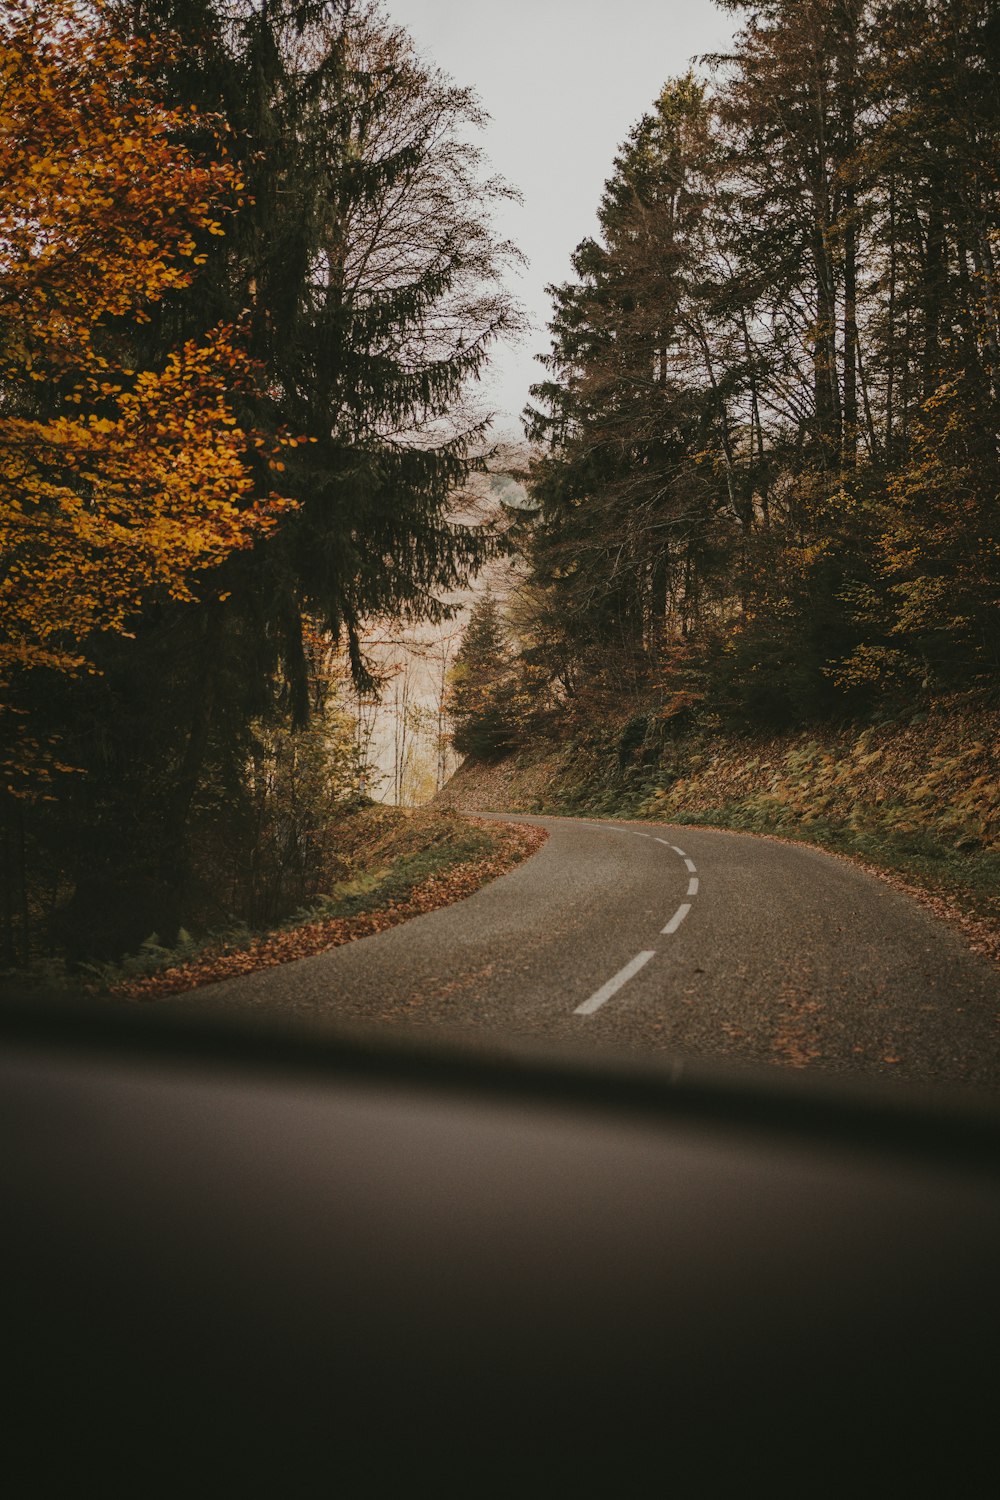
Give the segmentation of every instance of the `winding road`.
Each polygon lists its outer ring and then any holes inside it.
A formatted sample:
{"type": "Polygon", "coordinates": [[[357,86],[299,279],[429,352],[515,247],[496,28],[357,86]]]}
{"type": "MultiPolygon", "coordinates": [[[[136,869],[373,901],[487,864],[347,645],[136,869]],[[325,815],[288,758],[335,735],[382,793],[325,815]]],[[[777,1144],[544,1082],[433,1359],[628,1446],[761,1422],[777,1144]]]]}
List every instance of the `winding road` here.
{"type": "Polygon", "coordinates": [[[1000,976],[960,935],[909,898],[849,862],[806,847],[729,832],[565,818],[512,818],[545,826],[550,838],[537,854],[469,899],[317,957],[221,983],[199,993],[211,1001],[356,1022],[431,1025],[644,1052],[654,1049],[713,1059],[817,1068],[943,1084],[1000,1085],[1000,976]]]}

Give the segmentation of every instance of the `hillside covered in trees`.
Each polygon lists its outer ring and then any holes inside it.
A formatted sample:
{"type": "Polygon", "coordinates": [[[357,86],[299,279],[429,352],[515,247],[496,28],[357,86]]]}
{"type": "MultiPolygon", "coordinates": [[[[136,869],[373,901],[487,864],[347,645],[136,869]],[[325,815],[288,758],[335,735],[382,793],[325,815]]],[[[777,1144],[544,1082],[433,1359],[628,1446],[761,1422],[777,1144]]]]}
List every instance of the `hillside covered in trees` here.
{"type": "Polygon", "coordinates": [[[531,686],[525,733],[614,711],[649,716],[651,733],[699,716],[722,727],[776,730],[922,704],[948,693],[994,694],[1000,665],[1000,274],[1000,8],[980,0],[768,0],[728,6],[742,15],[731,55],[709,59],[706,75],[671,79],[621,147],[599,207],[600,236],[577,245],[574,280],[553,288],[552,348],[525,418],[537,452],[530,483],[537,510],[520,528],[526,582],[509,622],[515,647],[506,668],[531,686]]]}

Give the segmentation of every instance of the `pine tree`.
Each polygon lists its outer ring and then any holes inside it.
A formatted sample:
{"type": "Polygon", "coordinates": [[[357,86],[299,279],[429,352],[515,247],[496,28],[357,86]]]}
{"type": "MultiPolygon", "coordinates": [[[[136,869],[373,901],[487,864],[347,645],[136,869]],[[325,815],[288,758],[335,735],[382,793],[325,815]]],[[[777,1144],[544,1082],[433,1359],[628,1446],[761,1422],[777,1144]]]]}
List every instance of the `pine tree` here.
{"type": "Polygon", "coordinates": [[[578,680],[602,676],[641,696],[670,679],[680,642],[691,642],[707,676],[701,687],[726,714],[789,723],[844,710],[893,680],[940,682],[949,659],[962,680],[989,678],[996,659],[996,476],[1000,283],[997,269],[1000,22],[994,5],[975,0],[724,0],[744,21],[696,111],[674,84],[623,147],[601,205],[602,238],[578,247],[575,282],[553,289],[551,379],[538,386],[528,432],[547,446],[532,475],[541,514],[526,543],[535,584],[545,590],[578,680]],[[680,162],[688,173],[686,193],[673,197],[680,162]]]}
{"type": "Polygon", "coordinates": [[[535,576],[562,595],[568,627],[581,645],[596,644],[616,653],[619,671],[634,675],[648,646],[669,618],[684,630],[698,614],[701,576],[707,569],[720,509],[724,504],[711,465],[699,466],[699,455],[719,441],[720,401],[704,375],[700,307],[705,225],[716,174],[716,151],[704,89],[689,76],[667,85],[620,150],[600,204],[601,241],[585,240],[573,255],[577,281],[551,290],[555,304],[549,380],[532,388],[538,405],[527,413],[531,437],[548,442],[551,453],[535,465],[532,488],[543,512],[532,542],[535,576]]]}
{"type": "Polygon", "coordinates": [[[733,50],[732,69],[719,99],[720,115],[731,144],[731,164],[737,175],[736,205],[740,260],[752,273],[750,306],[767,313],[774,368],[795,369],[788,410],[799,429],[798,438],[815,465],[830,472],[854,456],[858,425],[857,287],[859,210],[857,186],[857,148],[863,129],[860,0],[722,0],[731,9],[751,12],[733,50]],[[800,351],[809,354],[809,373],[802,368],[800,351]]]}
{"type": "Polygon", "coordinates": [[[447,712],[453,726],[452,742],[460,754],[484,760],[500,758],[517,744],[516,681],[511,645],[495,596],[488,589],[474,605],[450,674],[447,712]]]}

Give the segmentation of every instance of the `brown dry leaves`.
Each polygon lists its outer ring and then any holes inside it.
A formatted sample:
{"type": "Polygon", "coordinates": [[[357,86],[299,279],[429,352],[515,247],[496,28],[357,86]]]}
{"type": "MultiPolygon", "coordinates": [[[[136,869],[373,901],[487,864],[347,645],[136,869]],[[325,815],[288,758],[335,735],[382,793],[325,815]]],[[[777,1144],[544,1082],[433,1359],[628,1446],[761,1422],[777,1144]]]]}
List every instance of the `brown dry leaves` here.
{"type": "Polygon", "coordinates": [[[804,825],[824,819],[851,827],[904,835],[921,830],[946,844],[965,839],[985,848],[1000,848],[1000,766],[995,749],[1000,738],[1000,718],[995,709],[956,700],[936,703],[922,722],[825,733],[820,742],[805,734],[770,738],[729,737],[692,755],[682,777],[650,797],[649,813],[664,816],[709,812],[728,803],[742,802],[804,825]]]}
{"type": "Polygon", "coordinates": [[[971,948],[1000,969],[1000,927],[987,918],[965,910],[944,893],[907,881],[895,873],[859,858],[852,858],[853,862],[901,892],[915,899],[935,916],[959,929],[971,948]]]}
{"type": "Polygon", "coordinates": [[[260,937],[244,949],[209,954],[157,974],[123,982],[110,990],[113,996],[138,1000],[151,1000],[196,989],[215,982],[324,953],[336,947],[386,930],[404,921],[469,897],[490,881],[506,873],[540,848],[548,836],[545,830],[534,826],[497,824],[492,851],[480,859],[458,865],[415,886],[406,899],[352,917],[325,919],[260,937]]]}

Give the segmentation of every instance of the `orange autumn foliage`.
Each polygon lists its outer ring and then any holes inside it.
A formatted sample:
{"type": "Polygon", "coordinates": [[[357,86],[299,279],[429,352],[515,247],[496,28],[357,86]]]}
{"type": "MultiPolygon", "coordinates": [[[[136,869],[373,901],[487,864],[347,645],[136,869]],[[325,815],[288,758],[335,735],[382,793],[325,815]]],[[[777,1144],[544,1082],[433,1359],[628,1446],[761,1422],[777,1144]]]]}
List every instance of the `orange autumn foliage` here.
{"type": "Polygon", "coordinates": [[[203,260],[205,236],[223,234],[223,216],[238,204],[243,184],[220,144],[214,161],[201,161],[183,142],[196,125],[203,138],[212,123],[163,104],[151,80],[151,66],[161,45],[118,35],[102,6],[70,0],[7,0],[0,23],[0,682],[29,667],[74,671],[86,662],[88,638],[101,631],[124,632],[151,592],[181,600],[192,598],[196,576],[271,527],[287,503],[274,496],[256,502],[248,454],[259,440],[242,430],[232,412],[232,394],[252,373],[232,328],[221,328],[175,349],[157,369],[136,369],[130,358],[129,331],[148,319],[150,305],[191,282],[203,260]]]}

